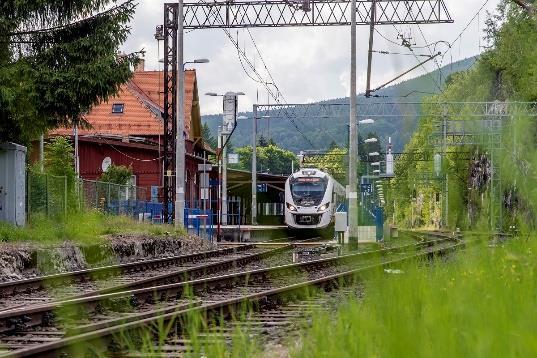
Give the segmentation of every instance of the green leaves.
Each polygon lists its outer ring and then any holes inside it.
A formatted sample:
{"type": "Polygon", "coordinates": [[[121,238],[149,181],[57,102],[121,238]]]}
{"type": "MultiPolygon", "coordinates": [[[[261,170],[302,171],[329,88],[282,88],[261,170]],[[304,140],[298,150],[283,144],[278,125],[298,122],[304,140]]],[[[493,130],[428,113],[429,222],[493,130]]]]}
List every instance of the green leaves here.
{"type": "Polygon", "coordinates": [[[132,74],[131,69],[137,62],[138,54],[118,56],[118,48],[126,39],[129,33],[128,23],[134,13],[135,5],[131,0],[101,13],[95,13],[113,1],[105,0],[43,0],[37,1],[23,0],[11,1],[0,4],[0,28],[11,30],[9,35],[0,34],[0,45],[5,38],[9,44],[5,53],[0,46],[0,119],[0,141],[29,142],[45,131],[60,126],[70,126],[81,121],[83,114],[89,112],[93,106],[117,93],[121,84],[127,82],[132,74]],[[13,33],[13,29],[19,29],[19,33],[13,33]]]}
{"type": "Polygon", "coordinates": [[[106,182],[120,185],[124,185],[128,184],[128,183],[131,178],[133,174],[132,168],[127,168],[129,167],[119,165],[119,166],[111,164],[107,171],[102,174],[99,180],[103,182],[106,182]]]}
{"type": "MultiPolygon", "coordinates": [[[[281,148],[273,144],[269,144],[264,147],[257,147],[257,161],[258,171],[274,174],[291,174],[292,164],[298,169],[298,161],[296,155],[290,151],[281,148]]],[[[251,170],[252,156],[252,146],[245,146],[247,147],[238,148],[234,151],[239,154],[239,159],[240,163],[237,169],[247,170],[251,170]]]]}

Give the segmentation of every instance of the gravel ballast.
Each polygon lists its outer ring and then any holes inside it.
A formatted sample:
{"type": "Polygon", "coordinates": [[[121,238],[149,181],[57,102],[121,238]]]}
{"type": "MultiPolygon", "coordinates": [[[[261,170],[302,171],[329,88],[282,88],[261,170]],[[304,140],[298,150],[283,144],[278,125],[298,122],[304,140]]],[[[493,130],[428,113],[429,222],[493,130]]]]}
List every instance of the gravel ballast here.
{"type": "Polygon", "coordinates": [[[94,245],[80,245],[70,241],[66,241],[61,244],[51,245],[41,245],[37,243],[10,243],[0,244],[0,282],[5,282],[49,274],[73,271],[94,267],[132,262],[170,256],[185,255],[203,251],[216,250],[216,245],[208,241],[192,235],[186,235],[181,237],[163,236],[153,236],[145,234],[121,234],[105,236],[94,245]]]}

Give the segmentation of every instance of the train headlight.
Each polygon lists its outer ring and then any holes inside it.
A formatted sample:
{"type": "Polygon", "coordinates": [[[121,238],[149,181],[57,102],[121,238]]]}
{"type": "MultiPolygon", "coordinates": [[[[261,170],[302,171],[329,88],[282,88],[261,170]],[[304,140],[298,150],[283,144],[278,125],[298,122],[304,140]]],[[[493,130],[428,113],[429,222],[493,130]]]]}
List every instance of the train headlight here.
{"type": "Polygon", "coordinates": [[[318,208],[318,211],[323,211],[328,209],[330,204],[331,203],[327,203],[323,205],[318,208]]]}
{"type": "Polygon", "coordinates": [[[297,209],[294,205],[287,203],[286,203],[288,210],[293,211],[297,211],[297,209]]]}

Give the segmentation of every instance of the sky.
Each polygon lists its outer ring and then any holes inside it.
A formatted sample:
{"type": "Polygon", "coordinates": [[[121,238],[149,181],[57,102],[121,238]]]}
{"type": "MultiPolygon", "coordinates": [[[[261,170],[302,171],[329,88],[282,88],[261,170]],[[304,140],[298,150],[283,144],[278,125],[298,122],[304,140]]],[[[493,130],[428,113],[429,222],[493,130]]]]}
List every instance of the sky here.
{"type": "MultiPolygon", "coordinates": [[[[257,53],[247,30],[231,30],[231,35],[238,40],[241,49],[262,77],[264,82],[276,83],[286,103],[305,103],[348,96],[350,85],[350,27],[317,27],[313,28],[270,28],[249,30],[262,56],[257,53]],[[266,64],[272,79],[261,62],[266,64]]],[[[444,65],[479,54],[486,45],[483,32],[488,11],[493,12],[500,0],[444,0],[454,24],[421,25],[419,29],[416,25],[378,26],[378,30],[387,40],[375,33],[374,50],[399,54],[373,54],[372,83],[373,88],[388,81],[419,63],[418,59],[405,48],[387,41],[402,42],[397,39],[398,33],[410,38],[413,45],[421,46],[439,41],[446,41],[454,44],[450,48],[441,42],[435,49],[446,54],[438,65],[444,65]]],[[[274,98],[269,98],[265,85],[254,82],[248,75],[252,76],[252,72],[245,63],[246,72],[241,66],[238,52],[223,30],[196,30],[185,34],[185,61],[203,58],[209,59],[210,63],[186,66],[197,70],[198,86],[202,114],[216,114],[222,112],[222,98],[203,95],[208,92],[224,93],[230,91],[246,93],[239,100],[239,110],[244,111],[251,110],[253,104],[275,103],[274,98]]],[[[121,50],[128,52],[145,50],[146,69],[153,70],[161,69],[162,42],[158,45],[154,37],[155,28],[163,22],[163,4],[172,0],[140,0],[131,25],[131,34],[121,50]]],[[[357,32],[357,70],[358,92],[363,92],[366,84],[367,54],[369,34],[369,26],[359,26],[357,32]]],[[[403,79],[415,77],[435,69],[436,65],[431,62],[406,75],[403,79]]],[[[414,49],[416,55],[429,55],[428,49],[414,49]]]]}

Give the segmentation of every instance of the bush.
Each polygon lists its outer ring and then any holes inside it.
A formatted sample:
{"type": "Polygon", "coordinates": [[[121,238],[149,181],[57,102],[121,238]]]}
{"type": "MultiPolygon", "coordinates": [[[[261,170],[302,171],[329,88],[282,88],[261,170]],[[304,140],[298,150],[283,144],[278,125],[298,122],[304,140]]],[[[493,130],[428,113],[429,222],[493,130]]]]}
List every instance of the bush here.
{"type": "Polygon", "coordinates": [[[128,185],[129,181],[133,174],[132,168],[128,168],[120,165],[118,166],[111,164],[107,171],[102,174],[99,180],[103,182],[111,183],[121,185],[128,185]]]}

